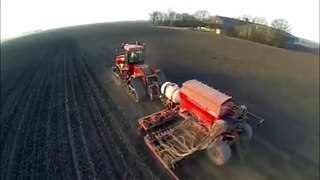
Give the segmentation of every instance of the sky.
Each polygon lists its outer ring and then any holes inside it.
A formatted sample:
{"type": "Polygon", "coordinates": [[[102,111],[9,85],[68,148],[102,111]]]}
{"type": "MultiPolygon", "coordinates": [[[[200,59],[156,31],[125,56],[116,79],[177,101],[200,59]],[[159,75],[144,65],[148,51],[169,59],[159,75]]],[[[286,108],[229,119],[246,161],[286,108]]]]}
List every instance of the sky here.
{"type": "Polygon", "coordinates": [[[262,16],[266,18],[269,23],[274,19],[281,18],[286,19],[289,23],[292,29],[292,34],[296,36],[319,42],[319,0],[224,0],[115,0],[111,1],[105,0],[1,0],[1,39],[10,37],[34,30],[43,30],[76,25],[103,22],[138,20],[148,20],[151,12],[155,10],[166,12],[171,9],[179,13],[188,13],[192,14],[198,10],[206,10],[212,15],[218,15],[230,17],[235,17],[243,15],[258,16],[262,16]]]}

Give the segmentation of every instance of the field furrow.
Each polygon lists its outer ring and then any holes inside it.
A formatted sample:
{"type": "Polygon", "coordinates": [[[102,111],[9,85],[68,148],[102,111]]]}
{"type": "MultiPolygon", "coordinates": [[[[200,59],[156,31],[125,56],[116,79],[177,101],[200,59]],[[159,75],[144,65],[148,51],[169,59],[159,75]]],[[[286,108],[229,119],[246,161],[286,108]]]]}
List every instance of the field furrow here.
{"type": "Polygon", "coordinates": [[[103,149],[106,156],[109,160],[108,165],[112,170],[108,172],[108,176],[114,173],[115,179],[123,179],[124,177],[130,169],[127,167],[126,163],[123,158],[123,155],[114,139],[116,137],[111,133],[114,131],[112,127],[105,126],[103,122],[108,120],[109,116],[102,117],[101,113],[95,100],[92,94],[92,85],[88,84],[88,80],[84,70],[81,65],[81,61],[79,60],[77,65],[75,66],[77,70],[80,79],[82,79],[81,84],[85,92],[86,96],[87,103],[89,110],[90,114],[90,118],[92,122],[93,127],[97,129],[97,134],[100,140],[103,149]]]}
{"type": "MultiPolygon", "coordinates": [[[[20,82],[25,82],[33,78],[33,77],[39,68],[41,64],[41,61],[44,60],[47,55],[48,55],[49,51],[48,51],[43,54],[33,63],[26,64],[24,68],[23,72],[21,72],[17,79],[12,84],[10,89],[8,89],[6,93],[1,94],[1,116],[7,116],[15,113],[12,113],[22,95],[21,92],[25,92],[23,91],[28,88],[29,83],[22,83],[20,82]],[[9,110],[7,109],[5,108],[9,108],[9,110]],[[8,104],[10,105],[5,105],[8,104]]],[[[5,86],[7,85],[5,84],[1,84],[5,86]]]]}
{"type": "MultiPolygon", "coordinates": [[[[12,169],[18,169],[19,173],[19,175],[23,175],[21,177],[19,176],[16,178],[27,178],[31,177],[33,169],[32,163],[35,159],[35,158],[34,154],[39,151],[42,151],[42,146],[38,146],[34,145],[37,143],[36,135],[39,130],[39,125],[41,117],[41,112],[44,107],[47,88],[47,81],[49,81],[49,75],[50,69],[42,69],[46,71],[42,76],[45,78],[40,82],[39,87],[39,93],[36,95],[34,109],[31,113],[29,118],[27,119],[26,120],[27,124],[25,125],[25,129],[21,135],[21,140],[19,143],[19,147],[20,156],[18,156],[16,160],[13,161],[17,162],[16,166],[12,169]]],[[[49,61],[47,58],[45,61],[49,61]]]]}
{"type": "Polygon", "coordinates": [[[47,151],[46,146],[46,133],[49,128],[47,125],[47,121],[50,120],[46,118],[46,116],[50,110],[50,107],[52,103],[52,99],[53,83],[56,76],[56,70],[55,61],[58,55],[54,54],[51,54],[53,55],[45,60],[50,62],[49,63],[47,72],[49,75],[46,81],[43,98],[41,96],[42,101],[39,105],[39,112],[36,118],[37,118],[35,127],[35,131],[33,135],[33,150],[31,156],[33,159],[31,163],[31,178],[36,179],[43,179],[47,178],[48,170],[47,172],[46,164],[51,163],[46,161],[46,155],[47,151]]]}
{"type": "Polygon", "coordinates": [[[53,58],[54,69],[52,77],[52,80],[50,85],[51,87],[48,100],[49,104],[47,115],[45,141],[46,141],[45,148],[46,157],[45,158],[46,172],[48,177],[57,177],[57,179],[61,179],[62,178],[60,174],[61,170],[61,168],[59,165],[59,161],[58,140],[59,139],[58,134],[58,129],[59,129],[58,125],[57,106],[57,99],[59,91],[58,90],[58,85],[59,85],[58,81],[60,80],[58,75],[59,71],[59,64],[61,64],[60,57],[61,56],[55,56],[55,58],[53,58]]]}
{"type": "MultiPolygon", "coordinates": [[[[43,58],[42,62],[44,63],[39,67],[39,70],[37,73],[37,77],[33,79],[29,82],[34,89],[35,93],[27,99],[24,112],[21,112],[21,116],[19,120],[19,124],[17,128],[16,133],[10,151],[7,167],[8,176],[11,177],[21,174],[16,172],[23,172],[23,168],[28,168],[28,164],[26,164],[30,159],[28,152],[30,153],[31,149],[32,140],[30,132],[36,130],[33,129],[36,117],[33,116],[39,111],[37,105],[42,101],[41,96],[43,96],[43,90],[46,78],[47,78],[47,73],[43,74],[40,69],[46,67],[47,62],[43,58]]],[[[19,114],[16,114],[15,118],[19,118],[19,114]]],[[[21,175],[25,176],[26,174],[22,173],[21,175]]]]}
{"type": "Polygon", "coordinates": [[[111,171],[112,167],[112,162],[109,161],[110,158],[108,152],[103,151],[105,150],[104,144],[107,143],[101,138],[99,130],[93,122],[91,111],[91,106],[87,99],[88,91],[84,85],[82,84],[85,79],[83,79],[83,72],[79,72],[77,67],[79,62],[78,56],[76,56],[71,60],[73,60],[75,73],[78,77],[75,77],[75,90],[76,98],[81,105],[77,107],[79,107],[79,113],[81,114],[80,123],[83,129],[84,138],[86,139],[88,152],[90,155],[95,170],[98,177],[108,177],[108,179],[119,179],[115,178],[120,174],[111,171]]]}
{"type": "MultiPolygon", "coordinates": [[[[75,141],[77,145],[78,153],[78,158],[81,169],[82,167],[81,171],[84,175],[83,179],[94,179],[97,177],[92,160],[91,156],[88,149],[88,144],[86,139],[84,136],[83,122],[85,117],[81,116],[80,115],[79,110],[79,106],[77,101],[79,101],[80,100],[75,97],[75,89],[74,85],[78,75],[76,74],[74,69],[76,64],[73,63],[73,59],[74,55],[70,53],[68,58],[69,70],[70,73],[68,77],[69,77],[69,83],[70,87],[68,88],[70,91],[70,106],[71,106],[70,110],[72,114],[71,122],[75,136],[75,141]]],[[[81,106],[81,101],[80,104],[81,106]]]]}
{"type": "Polygon", "coordinates": [[[68,74],[71,72],[67,72],[68,69],[67,56],[66,54],[64,57],[63,65],[64,64],[63,68],[64,70],[64,97],[65,116],[66,120],[65,118],[67,129],[67,133],[68,141],[71,151],[72,160],[76,174],[76,178],[78,179],[82,177],[79,169],[79,165],[77,159],[76,148],[74,142],[74,137],[71,126],[70,121],[70,106],[69,108],[70,100],[70,96],[68,93],[68,74]]]}
{"type": "Polygon", "coordinates": [[[57,172],[61,180],[62,179],[74,179],[77,175],[73,158],[72,150],[70,145],[68,132],[66,115],[65,108],[66,104],[65,103],[65,64],[65,55],[66,51],[62,51],[59,59],[58,70],[57,74],[56,74],[58,81],[56,86],[57,90],[57,94],[55,94],[56,100],[56,106],[55,110],[56,118],[54,122],[57,128],[56,131],[56,138],[52,146],[52,150],[57,152],[54,157],[53,156],[56,167],[54,172],[57,172]]]}
{"type": "MultiPolygon", "coordinates": [[[[15,89],[10,91],[11,92],[10,94],[5,96],[1,93],[1,100],[2,98],[5,103],[8,103],[8,105],[5,104],[1,105],[1,131],[0,129],[1,134],[0,136],[2,145],[3,143],[4,145],[9,138],[7,137],[11,135],[8,133],[13,133],[16,131],[11,129],[15,129],[18,127],[16,119],[17,114],[21,113],[22,110],[25,105],[24,103],[29,101],[26,101],[27,96],[30,92],[30,89],[33,88],[31,83],[34,79],[37,74],[42,73],[40,68],[43,67],[44,60],[46,56],[49,51],[47,53],[40,58],[39,62],[35,65],[31,64],[27,69],[26,73],[17,80],[15,84],[17,84],[15,89]],[[7,98],[8,100],[5,99],[7,98]]],[[[5,146],[0,146],[1,152],[5,146]]]]}

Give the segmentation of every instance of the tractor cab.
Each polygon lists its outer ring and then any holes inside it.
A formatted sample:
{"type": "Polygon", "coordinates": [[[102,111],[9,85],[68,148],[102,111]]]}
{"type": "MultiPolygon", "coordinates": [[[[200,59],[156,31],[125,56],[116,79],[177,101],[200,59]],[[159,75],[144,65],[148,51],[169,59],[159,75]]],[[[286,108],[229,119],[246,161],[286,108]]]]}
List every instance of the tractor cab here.
{"type": "Polygon", "coordinates": [[[127,56],[127,58],[125,57],[125,59],[128,64],[140,64],[144,63],[145,55],[144,48],[139,47],[135,47],[127,51],[127,54],[124,56],[128,55],[127,56]]]}
{"type": "Polygon", "coordinates": [[[116,49],[119,54],[118,57],[121,57],[121,62],[124,65],[143,64],[145,59],[145,49],[144,44],[142,45],[138,42],[135,44],[122,44],[122,46],[116,49]]]}

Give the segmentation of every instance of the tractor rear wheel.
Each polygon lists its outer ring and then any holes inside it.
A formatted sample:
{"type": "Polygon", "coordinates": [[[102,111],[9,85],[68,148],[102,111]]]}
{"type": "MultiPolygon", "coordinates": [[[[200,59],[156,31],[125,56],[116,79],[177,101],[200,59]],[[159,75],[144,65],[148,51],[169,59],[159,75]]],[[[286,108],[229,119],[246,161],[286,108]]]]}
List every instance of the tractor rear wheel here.
{"type": "Polygon", "coordinates": [[[130,94],[136,102],[140,102],[144,100],[146,97],[146,93],[143,86],[142,81],[140,78],[132,78],[129,82],[127,86],[128,93],[130,93],[130,94]]]}
{"type": "Polygon", "coordinates": [[[217,165],[222,165],[226,164],[231,157],[232,152],[231,151],[230,145],[226,142],[219,139],[218,139],[214,141],[208,146],[207,151],[209,157],[212,162],[217,165]]]}

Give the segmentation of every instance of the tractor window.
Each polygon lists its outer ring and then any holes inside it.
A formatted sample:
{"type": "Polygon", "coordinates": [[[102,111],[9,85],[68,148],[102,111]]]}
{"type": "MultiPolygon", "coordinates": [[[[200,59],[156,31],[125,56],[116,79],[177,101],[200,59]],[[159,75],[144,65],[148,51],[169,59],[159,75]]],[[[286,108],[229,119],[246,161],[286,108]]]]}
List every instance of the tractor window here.
{"type": "Polygon", "coordinates": [[[144,52],[139,50],[140,51],[134,51],[130,53],[129,58],[129,63],[136,63],[143,62],[144,60],[144,52]]]}

